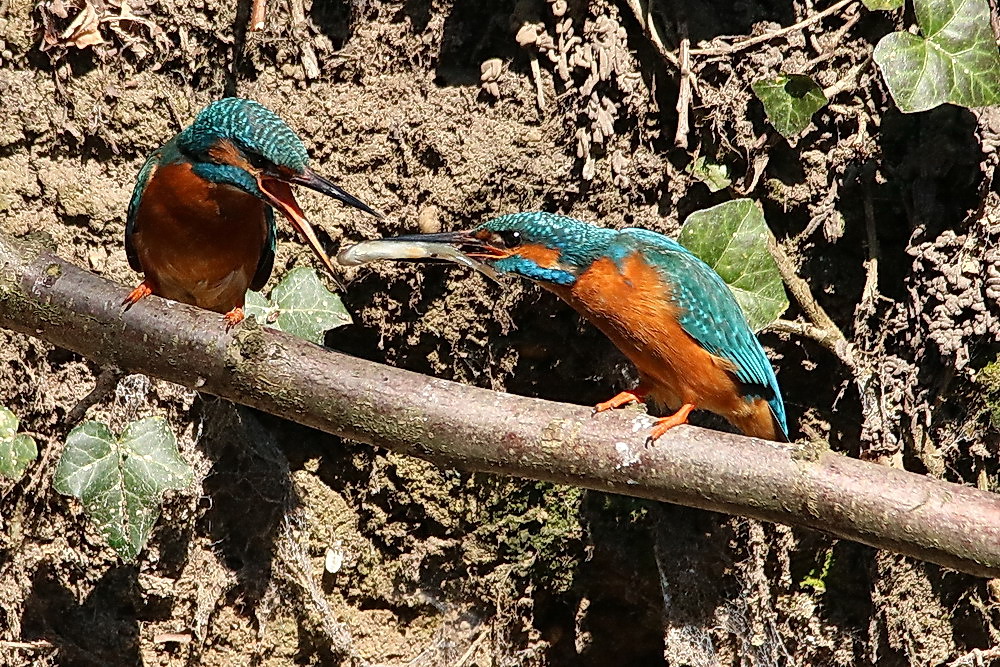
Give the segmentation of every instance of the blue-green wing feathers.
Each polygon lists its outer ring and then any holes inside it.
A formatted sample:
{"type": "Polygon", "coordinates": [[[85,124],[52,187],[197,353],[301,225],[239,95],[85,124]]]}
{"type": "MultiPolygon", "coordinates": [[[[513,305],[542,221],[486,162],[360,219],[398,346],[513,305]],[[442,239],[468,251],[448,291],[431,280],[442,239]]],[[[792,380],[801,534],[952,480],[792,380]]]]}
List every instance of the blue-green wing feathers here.
{"type": "Polygon", "coordinates": [[[645,229],[623,229],[611,250],[612,258],[619,262],[634,252],[641,253],[671,287],[673,300],[682,312],[679,319],[682,328],[709,352],[733,363],[736,368],[735,375],[744,386],[748,396],[760,397],[768,402],[782,430],[787,434],[785,410],[774,371],[762,347],[748,326],[745,316],[728,286],[714,270],[677,242],[660,234],[645,229]]]}
{"type": "Polygon", "coordinates": [[[272,272],[275,258],[276,242],[276,227],[273,209],[269,206],[265,208],[265,215],[268,227],[268,235],[261,253],[261,256],[257,268],[250,285],[250,289],[254,291],[261,291],[266,284],[272,272]]]}
{"type": "Polygon", "coordinates": [[[133,243],[133,236],[140,202],[151,177],[159,165],[162,155],[163,149],[159,149],[150,155],[138,173],[135,187],[128,207],[125,231],[125,245],[127,258],[130,266],[134,271],[142,272],[143,270],[133,243]]]}

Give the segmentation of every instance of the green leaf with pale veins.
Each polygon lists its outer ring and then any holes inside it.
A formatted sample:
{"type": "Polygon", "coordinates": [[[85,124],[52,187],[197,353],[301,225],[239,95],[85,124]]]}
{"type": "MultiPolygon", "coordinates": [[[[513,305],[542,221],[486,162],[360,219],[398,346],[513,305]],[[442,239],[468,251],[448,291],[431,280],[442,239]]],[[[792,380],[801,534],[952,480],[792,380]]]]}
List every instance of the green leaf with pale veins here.
{"type": "Polygon", "coordinates": [[[247,317],[253,315],[260,323],[274,328],[278,328],[275,324],[279,315],[279,312],[276,306],[272,306],[268,299],[262,293],[250,290],[248,290],[245,299],[244,312],[247,317]]]}
{"type": "Polygon", "coordinates": [[[246,315],[253,314],[261,323],[321,345],[326,331],[352,323],[352,319],[338,296],[325,288],[315,270],[307,267],[299,267],[290,271],[272,291],[269,300],[255,292],[248,292],[245,307],[246,315]]]}
{"type": "Polygon", "coordinates": [[[879,10],[888,11],[897,9],[903,6],[905,0],[861,0],[867,9],[875,11],[879,10]]]}
{"type": "Polygon", "coordinates": [[[87,512],[109,544],[126,561],[134,560],[147,541],[157,517],[163,492],[168,489],[181,489],[190,484],[193,474],[191,467],[180,457],[175,437],[164,418],[152,417],[130,423],[117,438],[104,423],[87,421],[74,428],[67,437],[65,449],[55,471],[53,486],[58,492],[80,498],[87,512]]]}
{"type": "Polygon", "coordinates": [[[730,287],[753,330],[758,331],[778,319],[789,305],[780,273],[768,247],[770,233],[759,205],[751,199],[738,199],[693,213],[686,219],[679,236],[679,242],[714,269],[730,287]]]}
{"type": "Polygon", "coordinates": [[[28,467],[38,457],[38,451],[34,438],[25,434],[18,434],[19,420],[10,410],[0,406],[0,475],[16,480],[21,478],[28,467]]]}
{"type": "Polygon", "coordinates": [[[823,90],[810,76],[794,74],[792,75],[780,75],[774,78],[757,80],[752,85],[753,92],[762,102],[769,122],[787,139],[796,136],[808,127],[814,114],[827,103],[823,90]]]}
{"type": "Polygon", "coordinates": [[[947,102],[972,108],[1000,103],[1000,59],[991,26],[988,0],[914,0],[914,8],[921,35],[915,35],[908,32],[895,32],[882,38],[876,47],[873,56],[899,109],[904,112],[925,111],[947,102]]]}

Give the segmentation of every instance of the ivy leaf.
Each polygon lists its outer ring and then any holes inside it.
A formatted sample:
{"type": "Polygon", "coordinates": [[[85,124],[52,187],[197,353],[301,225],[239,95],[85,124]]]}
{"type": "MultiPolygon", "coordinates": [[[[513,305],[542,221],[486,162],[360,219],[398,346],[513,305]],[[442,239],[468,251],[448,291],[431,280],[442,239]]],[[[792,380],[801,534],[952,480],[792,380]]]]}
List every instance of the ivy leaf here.
{"type": "Polygon", "coordinates": [[[801,586],[804,588],[812,588],[816,595],[823,595],[827,590],[827,583],[831,566],[833,562],[833,549],[828,549],[825,553],[823,562],[820,567],[814,567],[807,576],[802,579],[801,586]]]}
{"type": "Polygon", "coordinates": [[[679,242],[714,269],[729,286],[748,320],[752,330],[758,331],[776,320],[787,308],[789,304],[776,263],[768,249],[769,232],[762,211],[757,203],[749,199],[738,199],[692,213],[686,220],[679,235],[679,242]]]}
{"type": "Polygon", "coordinates": [[[20,479],[29,466],[38,457],[38,451],[34,438],[25,434],[17,434],[19,419],[9,410],[0,406],[0,475],[16,480],[20,479]]]}
{"type": "Polygon", "coordinates": [[[728,187],[731,183],[728,167],[724,164],[719,164],[708,161],[704,156],[699,156],[688,166],[687,171],[699,180],[706,184],[710,192],[714,193],[728,187]]]}
{"type": "Polygon", "coordinates": [[[272,306],[269,300],[260,292],[248,290],[245,297],[244,311],[246,316],[254,315],[259,322],[273,328],[279,329],[276,322],[280,314],[280,312],[276,306],[272,306]]]}
{"type": "Polygon", "coordinates": [[[180,457],[174,435],[163,418],[151,417],[130,423],[117,439],[104,423],[87,421],[74,428],[67,437],[65,450],[56,468],[53,487],[61,493],[81,499],[87,513],[96,524],[108,543],[126,561],[134,560],[146,543],[158,515],[163,492],[168,489],[182,489],[190,483],[193,475],[191,467],[180,457]]]}
{"type": "Polygon", "coordinates": [[[757,80],[752,85],[752,89],[763,105],[769,121],[785,138],[795,137],[809,126],[813,115],[827,103],[823,90],[810,76],[794,74],[792,75],[780,75],[774,78],[757,80]]]}
{"type": "Polygon", "coordinates": [[[867,9],[875,11],[879,10],[888,11],[897,9],[903,6],[905,0],[861,0],[867,9]]]}
{"type": "Polygon", "coordinates": [[[325,288],[314,269],[306,267],[299,267],[290,271],[272,291],[269,300],[256,292],[248,292],[245,307],[246,315],[253,314],[263,324],[321,345],[326,331],[352,323],[352,319],[338,296],[325,288]]]}
{"type": "Polygon", "coordinates": [[[990,11],[987,0],[914,0],[914,8],[921,35],[915,35],[908,32],[895,32],[882,38],[876,47],[873,56],[881,71],[896,105],[904,112],[924,111],[948,102],[967,107],[987,106],[1000,102],[1000,58],[991,28],[990,11]]]}

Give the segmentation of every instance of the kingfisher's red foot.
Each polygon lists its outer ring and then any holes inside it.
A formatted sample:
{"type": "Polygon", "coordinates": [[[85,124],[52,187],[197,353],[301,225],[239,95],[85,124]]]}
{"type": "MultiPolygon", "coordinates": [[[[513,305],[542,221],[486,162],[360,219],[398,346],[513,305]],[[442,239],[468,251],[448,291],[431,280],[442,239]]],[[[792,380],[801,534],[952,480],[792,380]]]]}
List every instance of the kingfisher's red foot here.
{"type": "Polygon", "coordinates": [[[121,303],[125,310],[127,310],[137,302],[153,293],[152,288],[148,281],[143,281],[139,286],[132,290],[129,294],[121,303]]]}
{"type": "Polygon", "coordinates": [[[625,391],[621,392],[607,401],[595,405],[593,409],[594,414],[617,408],[633,403],[644,403],[648,394],[648,390],[640,386],[630,391],[625,391]]]}
{"type": "Polygon", "coordinates": [[[237,307],[225,314],[224,319],[226,323],[226,330],[228,331],[234,327],[245,319],[245,315],[242,307],[237,307]]]}
{"type": "Polygon", "coordinates": [[[677,412],[672,415],[658,419],[646,441],[647,446],[652,445],[660,437],[670,429],[676,426],[687,423],[689,414],[695,409],[695,405],[689,403],[683,405],[677,412]]]}

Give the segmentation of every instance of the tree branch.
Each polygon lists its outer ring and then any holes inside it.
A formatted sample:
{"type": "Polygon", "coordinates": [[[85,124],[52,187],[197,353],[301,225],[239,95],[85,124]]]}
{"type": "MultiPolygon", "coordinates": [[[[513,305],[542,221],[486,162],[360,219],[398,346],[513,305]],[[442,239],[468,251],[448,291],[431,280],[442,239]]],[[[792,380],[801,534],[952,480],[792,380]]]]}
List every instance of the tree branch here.
{"type": "Polygon", "coordinates": [[[1000,577],[1000,495],[842,456],[818,446],[784,445],[686,426],[671,430],[651,448],[642,443],[653,420],[631,409],[590,417],[590,408],[492,392],[384,366],[330,351],[248,322],[227,335],[220,316],[151,296],[123,314],[118,305],[128,290],[65,262],[36,244],[8,240],[0,233],[0,326],[42,339],[102,363],[153,376],[245,404],[333,434],[421,457],[439,465],[557,482],[811,528],[984,577],[1000,577]]]}

